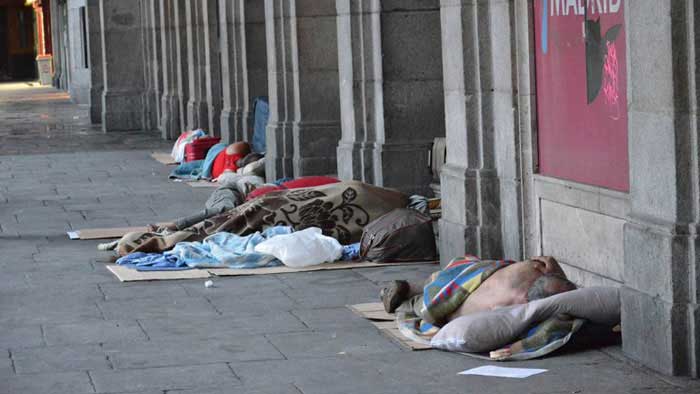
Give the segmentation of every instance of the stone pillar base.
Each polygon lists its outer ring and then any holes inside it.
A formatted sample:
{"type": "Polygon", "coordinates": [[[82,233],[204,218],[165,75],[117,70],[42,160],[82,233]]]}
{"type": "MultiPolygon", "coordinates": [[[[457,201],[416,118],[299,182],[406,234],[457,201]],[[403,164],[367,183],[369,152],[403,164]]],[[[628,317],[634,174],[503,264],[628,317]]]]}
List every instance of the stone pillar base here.
{"type": "Polygon", "coordinates": [[[202,129],[207,132],[211,130],[207,130],[208,116],[208,108],[206,103],[201,101],[197,101],[189,100],[187,103],[187,128],[193,130],[198,129],[202,129]]]}
{"type": "Polygon", "coordinates": [[[625,354],[651,368],[670,375],[688,375],[696,377],[700,374],[700,351],[698,343],[700,324],[697,304],[693,304],[688,290],[693,279],[689,267],[692,262],[689,251],[690,242],[699,242],[688,233],[686,226],[656,223],[647,223],[631,215],[624,228],[625,258],[625,286],[621,295],[623,348],[625,354]]]}
{"type": "Polygon", "coordinates": [[[145,124],[144,113],[145,104],[142,91],[125,90],[127,91],[104,91],[102,99],[102,128],[104,132],[136,130],[142,130],[145,124]]]}
{"type": "Polygon", "coordinates": [[[283,177],[294,177],[292,162],[293,160],[292,142],[291,144],[293,126],[291,122],[269,122],[266,128],[266,157],[265,161],[266,169],[266,178],[268,182],[274,181],[283,177]]]}
{"type": "MultiPolygon", "coordinates": [[[[622,318],[623,350],[626,355],[660,372],[671,375],[689,375],[688,354],[689,348],[687,326],[688,310],[686,305],[673,304],[628,287],[623,287],[621,294],[622,310],[622,318]]],[[[692,375],[697,377],[697,371],[692,375]]]]}
{"type": "Polygon", "coordinates": [[[364,143],[360,142],[346,141],[341,140],[337,149],[337,161],[338,177],[343,180],[360,180],[366,182],[362,172],[362,151],[364,147],[364,143]]]}
{"type": "Polygon", "coordinates": [[[336,145],[340,137],[340,124],[337,122],[295,122],[293,129],[293,133],[294,139],[293,144],[295,155],[293,159],[293,169],[294,177],[313,175],[335,175],[337,171],[336,157],[333,156],[334,151],[327,148],[336,145]]]}
{"type": "Polygon", "coordinates": [[[164,139],[171,140],[176,139],[180,133],[180,118],[179,101],[176,96],[169,95],[162,97],[161,102],[162,114],[160,124],[161,135],[164,139]]]}
{"type": "Polygon", "coordinates": [[[235,117],[230,108],[224,108],[221,112],[220,123],[222,142],[229,144],[237,140],[236,135],[235,117]]]}
{"type": "Polygon", "coordinates": [[[461,167],[449,163],[442,167],[441,176],[442,208],[442,219],[440,223],[440,239],[441,253],[448,262],[452,258],[470,254],[485,258],[502,258],[503,254],[500,233],[499,181],[494,170],[474,170],[461,167]],[[443,221],[446,232],[456,229],[461,229],[458,234],[448,234],[443,231],[443,221]]]}
{"type": "Polygon", "coordinates": [[[100,124],[102,121],[102,102],[103,90],[101,86],[98,88],[93,86],[90,90],[90,119],[91,123],[96,124],[100,124]]]}
{"type": "Polygon", "coordinates": [[[250,112],[246,111],[237,110],[234,114],[235,126],[234,130],[235,132],[235,141],[251,141],[251,138],[249,138],[247,130],[248,130],[248,119],[251,117],[250,112]]]}
{"type": "Polygon", "coordinates": [[[432,179],[432,174],[430,170],[430,142],[407,142],[405,143],[393,143],[375,144],[373,153],[375,166],[375,177],[380,185],[386,187],[397,188],[405,193],[412,194],[431,195],[430,183],[432,179]]]}

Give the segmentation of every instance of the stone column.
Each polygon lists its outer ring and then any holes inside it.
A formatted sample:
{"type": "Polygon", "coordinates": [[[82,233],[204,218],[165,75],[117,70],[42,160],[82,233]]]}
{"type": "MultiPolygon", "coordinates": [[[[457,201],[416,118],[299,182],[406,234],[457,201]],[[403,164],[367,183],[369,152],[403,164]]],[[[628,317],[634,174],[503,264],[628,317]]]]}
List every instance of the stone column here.
{"type": "Polygon", "coordinates": [[[222,79],[224,86],[224,110],[222,114],[222,135],[227,130],[231,141],[248,141],[252,140],[253,124],[253,101],[256,96],[267,96],[267,70],[264,3],[256,0],[236,0],[232,2],[221,2],[222,74],[222,79]]]}
{"type": "Polygon", "coordinates": [[[160,126],[161,134],[164,139],[172,139],[177,138],[181,129],[180,124],[181,111],[177,93],[177,45],[176,36],[177,22],[176,18],[177,2],[166,0],[158,0],[160,21],[161,25],[160,31],[161,49],[161,56],[163,60],[163,64],[161,68],[162,82],[161,113],[160,126]]]}
{"type": "Polygon", "coordinates": [[[180,116],[177,136],[188,129],[188,106],[190,95],[190,79],[191,77],[189,65],[189,49],[187,37],[187,32],[188,26],[186,12],[188,5],[188,0],[174,0],[174,18],[175,48],[172,54],[176,73],[176,95],[178,102],[180,116]]]}
{"type": "Polygon", "coordinates": [[[252,140],[254,121],[253,102],[256,97],[268,96],[268,84],[266,38],[265,17],[265,11],[264,2],[256,0],[243,0],[244,6],[241,30],[245,33],[241,45],[245,61],[241,66],[245,70],[246,80],[246,89],[243,94],[241,117],[242,130],[241,139],[248,141],[252,140]]]}
{"type": "Polygon", "coordinates": [[[145,85],[143,68],[146,61],[143,54],[142,18],[139,0],[126,0],[115,2],[100,0],[100,4],[102,27],[102,53],[104,72],[104,87],[102,109],[102,127],[104,131],[142,130],[145,126],[145,117],[144,112],[145,102],[144,93],[145,85]],[[126,41],[130,45],[123,45],[126,41]]]}
{"type": "Polygon", "coordinates": [[[202,27],[204,46],[204,55],[203,64],[205,75],[205,101],[207,105],[207,115],[205,128],[210,135],[221,136],[220,125],[220,119],[222,103],[221,58],[221,53],[219,40],[218,21],[218,0],[203,0],[201,3],[202,21],[203,23],[202,27]]]}
{"type": "MultiPolygon", "coordinates": [[[[447,162],[441,173],[442,217],[440,221],[440,252],[443,265],[453,257],[470,253],[486,258],[500,258],[503,254],[500,226],[500,198],[496,156],[497,129],[513,133],[512,116],[513,93],[510,84],[510,39],[508,15],[502,8],[508,7],[506,2],[484,2],[441,0],[441,7],[445,116],[447,147],[447,162]],[[503,109],[511,116],[510,123],[497,112],[503,109]],[[490,18],[507,18],[497,23],[490,18]],[[506,70],[504,76],[497,71],[502,69],[506,70]],[[497,45],[499,39],[507,45],[497,45]],[[497,63],[505,60],[504,66],[497,63]]],[[[517,226],[510,231],[519,232],[517,226]]]]}
{"type": "Polygon", "coordinates": [[[154,0],[143,0],[139,3],[141,7],[140,11],[142,15],[142,21],[144,57],[144,67],[143,67],[145,86],[144,96],[145,104],[144,110],[145,116],[145,128],[148,130],[154,130],[158,128],[158,116],[159,98],[155,89],[154,82],[154,76],[156,73],[153,60],[155,48],[152,38],[155,28],[151,12],[151,8],[149,3],[154,0]]]}
{"type": "Polygon", "coordinates": [[[101,24],[99,0],[87,0],[86,6],[88,29],[88,45],[90,64],[90,92],[89,96],[90,116],[91,123],[96,124],[101,122],[102,118],[102,102],[104,74],[102,66],[101,32],[102,28],[101,24]]]}
{"type": "Polygon", "coordinates": [[[440,37],[440,13],[438,0],[402,3],[376,0],[337,0],[339,57],[342,123],[343,130],[342,139],[338,147],[339,163],[339,175],[345,179],[358,179],[379,185],[398,188],[409,193],[429,194],[432,177],[429,160],[433,138],[445,136],[440,37]]]}
{"type": "MultiPolygon", "coordinates": [[[[52,50],[53,62],[53,69],[54,73],[52,79],[52,85],[56,88],[61,88],[62,64],[62,60],[61,31],[60,27],[61,21],[61,8],[59,5],[60,0],[50,1],[51,29],[52,50]]],[[[101,57],[101,51],[100,53],[100,59],[101,57]]]]}
{"type": "Polygon", "coordinates": [[[160,122],[162,114],[160,98],[162,94],[162,57],[160,17],[159,0],[147,0],[145,3],[149,29],[146,39],[148,41],[150,49],[150,55],[148,62],[151,71],[150,76],[151,79],[149,83],[155,97],[152,106],[152,127],[160,129],[160,122]]]}
{"type": "Polygon", "coordinates": [[[185,12],[186,20],[186,27],[187,57],[188,70],[189,96],[187,104],[187,128],[192,129],[201,128],[206,129],[208,120],[208,110],[206,101],[206,43],[204,35],[203,7],[202,2],[206,0],[186,0],[186,8],[185,12]]]}
{"type": "Polygon", "coordinates": [[[330,2],[318,3],[276,0],[265,0],[266,27],[270,116],[266,134],[267,151],[266,160],[266,173],[269,180],[289,175],[294,177],[317,174],[334,174],[336,170],[335,147],[340,136],[338,85],[338,67],[336,35],[336,10],[330,2]]]}
{"type": "Polygon", "coordinates": [[[220,10],[219,14],[220,22],[222,95],[223,100],[220,123],[222,139],[228,143],[239,140],[241,127],[236,116],[239,106],[239,91],[246,82],[246,78],[238,76],[245,70],[239,70],[238,61],[241,57],[245,57],[245,52],[242,52],[239,43],[240,38],[239,21],[241,17],[241,1],[219,1],[220,10]]]}
{"type": "Polygon", "coordinates": [[[625,9],[628,44],[628,73],[630,189],[631,210],[624,229],[625,281],[622,294],[623,351],[627,355],[655,369],[670,374],[700,376],[700,258],[698,234],[700,222],[699,138],[697,116],[697,67],[698,5],[690,2],[666,0],[636,1],[625,9]]]}

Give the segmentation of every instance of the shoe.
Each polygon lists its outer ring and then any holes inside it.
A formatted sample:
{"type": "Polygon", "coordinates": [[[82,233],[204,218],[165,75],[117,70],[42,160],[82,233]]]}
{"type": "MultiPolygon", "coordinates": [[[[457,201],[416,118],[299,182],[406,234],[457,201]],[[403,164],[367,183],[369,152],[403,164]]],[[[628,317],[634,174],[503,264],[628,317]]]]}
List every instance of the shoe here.
{"type": "Polygon", "coordinates": [[[385,287],[380,292],[380,298],[387,313],[394,313],[401,304],[409,298],[410,286],[407,281],[399,280],[395,280],[389,287],[385,287]]]}

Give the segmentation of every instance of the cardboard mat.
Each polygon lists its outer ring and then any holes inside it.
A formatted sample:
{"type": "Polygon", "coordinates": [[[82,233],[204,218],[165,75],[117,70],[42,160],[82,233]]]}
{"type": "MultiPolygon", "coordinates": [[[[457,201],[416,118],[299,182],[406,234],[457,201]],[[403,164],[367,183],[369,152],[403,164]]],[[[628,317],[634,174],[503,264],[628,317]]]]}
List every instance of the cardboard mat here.
{"type": "MultiPolygon", "coordinates": [[[[124,235],[130,232],[146,232],[150,230],[145,226],[137,226],[135,227],[100,228],[78,230],[67,232],[68,237],[72,240],[82,240],[105,239],[109,239],[120,238],[124,235]]],[[[167,223],[156,223],[156,226],[161,226],[167,223]]]]}
{"type": "Polygon", "coordinates": [[[415,351],[426,350],[431,349],[431,346],[406,338],[397,327],[394,314],[390,314],[385,311],[382,302],[368,303],[352,305],[348,305],[348,308],[360,316],[370,321],[380,332],[407,349],[415,351]]]}
{"type": "Polygon", "coordinates": [[[144,232],[148,231],[148,227],[143,226],[139,227],[106,228],[100,228],[79,230],[66,233],[71,240],[78,240],[105,239],[120,238],[127,233],[132,232],[144,232]]]}
{"type": "Polygon", "coordinates": [[[167,165],[176,165],[180,163],[175,162],[171,155],[169,153],[165,152],[152,152],[151,155],[152,158],[161,163],[167,165]]]}
{"type": "Polygon", "coordinates": [[[300,268],[294,268],[283,266],[258,268],[252,269],[240,269],[218,268],[198,269],[175,271],[141,271],[113,264],[106,265],[107,267],[121,282],[142,281],[173,280],[176,279],[197,279],[213,277],[258,275],[291,273],[315,271],[334,270],[404,265],[431,264],[437,264],[437,262],[399,263],[349,262],[335,262],[300,268]]]}

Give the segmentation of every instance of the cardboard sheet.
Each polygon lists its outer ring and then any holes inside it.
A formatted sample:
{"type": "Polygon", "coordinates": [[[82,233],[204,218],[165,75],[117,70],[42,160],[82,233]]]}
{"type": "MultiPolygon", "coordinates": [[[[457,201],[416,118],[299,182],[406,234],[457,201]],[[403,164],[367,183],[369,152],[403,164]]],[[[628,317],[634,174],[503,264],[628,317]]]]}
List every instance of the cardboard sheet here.
{"type": "Polygon", "coordinates": [[[386,263],[364,262],[335,262],[299,268],[293,268],[284,266],[259,268],[253,269],[208,269],[211,273],[217,276],[243,276],[250,275],[273,274],[290,273],[314,271],[334,270],[360,268],[365,268],[402,265],[429,264],[437,264],[437,262],[402,263],[386,263]]]}
{"type": "MultiPolygon", "coordinates": [[[[292,268],[284,266],[274,267],[268,267],[252,269],[238,269],[220,268],[198,269],[179,271],[140,271],[115,265],[107,265],[108,269],[117,276],[118,279],[123,282],[132,281],[146,281],[180,279],[197,278],[206,278],[214,276],[222,277],[225,276],[242,276],[272,274],[290,273],[314,271],[347,269],[358,268],[404,265],[427,264],[437,264],[437,262],[407,263],[385,263],[359,262],[355,263],[341,262],[336,263],[329,263],[301,268],[292,268]]],[[[394,320],[391,316],[386,314],[383,310],[378,311],[375,320],[394,320]]]]}
{"type": "Polygon", "coordinates": [[[382,303],[369,303],[365,304],[360,304],[347,306],[352,310],[359,315],[369,320],[378,322],[389,321],[393,322],[395,320],[395,316],[392,314],[390,314],[385,311],[382,303]]]}
{"type": "Polygon", "coordinates": [[[396,325],[395,316],[386,312],[381,302],[369,303],[352,305],[348,305],[349,309],[368,320],[383,334],[391,339],[403,347],[415,351],[431,349],[431,346],[408,339],[402,334],[396,325]]]}
{"type": "Polygon", "coordinates": [[[141,281],[162,280],[193,279],[201,279],[210,278],[211,274],[206,269],[196,270],[168,271],[140,271],[110,263],[107,267],[121,282],[141,281]]]}
{"type": "Polygon", "coordinates": [[[152,158],[161,163],[167,165],[177,165],[178,163],[173,160],[169,153],[163,152],[152,152],[151,155],[152,158]]]}
{"type": "Polygon", "coordinates": [[[130,227],[108,228],[100,228],[79,230],[70,232],[66,232],[71,240],[79,239],[81,240],[100,239],[104,239],[121,238],[125,234],[131,232],[143,232],[148,231],[148,228],[144,226],[138,227],[130,227]]]}

